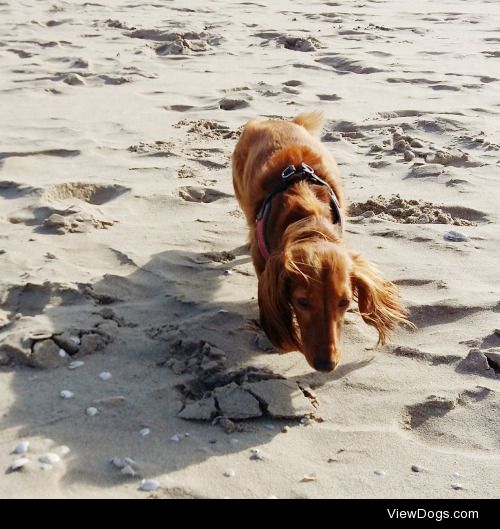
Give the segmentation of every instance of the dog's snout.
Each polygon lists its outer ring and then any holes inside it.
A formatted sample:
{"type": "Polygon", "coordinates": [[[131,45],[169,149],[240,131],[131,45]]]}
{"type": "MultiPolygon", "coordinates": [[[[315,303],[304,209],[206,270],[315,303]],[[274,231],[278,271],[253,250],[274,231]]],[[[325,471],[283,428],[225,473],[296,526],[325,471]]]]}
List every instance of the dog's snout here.
{"type": "Polygon", "coordinates": [[[328,372],[333,370],[336,366],[336,365],[331,359],[319,357],[315,357],[313,361],[313,365],[316,370],[328,372]]]}

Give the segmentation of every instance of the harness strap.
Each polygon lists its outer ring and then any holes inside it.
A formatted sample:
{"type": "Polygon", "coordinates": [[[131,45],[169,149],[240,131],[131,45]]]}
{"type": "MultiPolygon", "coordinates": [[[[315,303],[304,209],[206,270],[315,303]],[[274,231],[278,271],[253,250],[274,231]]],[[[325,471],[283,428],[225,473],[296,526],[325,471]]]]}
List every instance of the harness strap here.
{"type": "Polygon", "coordinates": [[[280,181],[275,188],[267,197],[262,204],[257,215],[256,220],[257,241],[262,257],[267,260],[270,254],[265,236],[265,223],[268,215],[271,208],[272,200],[276,195],[284,191],[292,185],[302,180],[306,180],[319,185],[326,186],[329,194],[332,214],[332,222],[339,225],[342,237],[344,233],[344,225],[340,205],[334,191],[328,183],[315,174],[313,169],[305,163],[301,163],[297,169],[294,165],[287,166],[282,172],[280,181]]]}

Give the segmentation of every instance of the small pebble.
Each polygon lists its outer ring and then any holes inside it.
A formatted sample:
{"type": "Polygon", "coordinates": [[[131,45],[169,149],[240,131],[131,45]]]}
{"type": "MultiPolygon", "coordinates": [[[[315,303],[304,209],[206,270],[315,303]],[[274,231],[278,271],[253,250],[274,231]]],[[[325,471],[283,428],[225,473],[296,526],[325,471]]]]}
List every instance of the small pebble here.
{"type": "Polygon", "coordinates": [[[217,442],[217,440],[215,439],[209,439],[208,442],[210,444],[216,444],[217,442]]]}
{"type": "Polygon", "coordinates": [[[290,427],[286,425],[282,427],[281,432],[283,433],[287,433],[290,429],[290,427]]]}
{"type": "Polygon", "coordinates": [[[39,457],[39,462],[51,465],[55,464],[59,462],[60,462],[60,456],[54,453],[48,453],[39,457]]]}
{"type": "Polygon", "coordinates": [[[235,475],[235,470],[231,469],[227,469],[229,470],[224,471],[224,476],[229,478],[230,477],[234,477],[235,475]]]}
{"type": "Polygon", "coordinates": [[[417,464],[415,464],[411,466],[411,470],[414,472],[420,472],[424,471],[424,468],[421,466],[417,464]]]}
{"type": "Polygon", "coordinates": [[[58,352],[59,356],[59,357],[63,358],[67,356],[67,354],[65,350],[61,348],[60,348],[58,352]]]}
{"type": "Polygon", "coordinates": [[[110,461],[112,465],[119,469],[123,469],[124,467],[129,466],[133,467],[136,466],[136,461],[131,458],[127,457],[125,458],[115,457],[110,461]]]}
{"type": "Polygon", "coordinates": [[[251,451],[250,460],[260,460],[260,461],[264,460],[264,458],[261,454],[259,449],[252,449],[251,451]]]}
{"type": "Polygon", "coordinates": [[[18,458],[10,465],[9,470],[12,471],[16,471],[22,469],[28,462],[29,464],[29,459],[25,458],[18,458]]]}
{"type": "Polygon", "coordinates": [[[140,490],[149,492],[157,489],[160,487],[160,483],[156,480],[152,479],[147,480],[145,479],[141,481],[141,484],[139,488],[140,490]]]}
{"type": "Polygon", "coordinates": [[[68,366],[69,369],[75,369],[80,367],[84,365],[84,361],[76,360],[78,361],[75,361],[71,362],[68,366]]]}
{"type": "Polygon", "coordinates": [[[115,457],[111,459],[110,463],[116,467],[121,469],[122,468],[126,465],[125,464],[122,458],[116,457],[115,457]]]}
{"type": "Polygon", "coordinates": [[[311,421],[310,420],[308,417],[302,417],[300,420],[300,424],[305,425],[309,425],[311,421]]]}
{"type": "Polygon", "coordinates": [[[453,477],[457,477],[455,478],[461,477],[461,474],[457,472],[454,472],[453,475],[453,477]]]}
{"type": "Polygon", "coordinates": [[[444,232],[443,238],[448,241],[457,242],[461,242],[466,241],[469,239],[468,238],[465,234],[455,231],[452,230],[445,233],[444,232]]]}
{"type": "Polygon", "coordinates": [[[76,345],[80,345],[81,343],[81,341],[79,337],[75,336],[71,336],[69,339],[76,345]]]}
{"type": "Polygon", "coordinates": [[[62,390],[60,393],[60,397],[64,399],[70,399],[74,397],[74,393],[72,391],[66,390],[62,390]]]}
{"type": "Polygon", "coordinates": [[[378,469],[374,471],[375,474],[379,476],[385,476],[386,474],[386,472],[384,470],[378,469]]]}
{"type": "Polygon", "coordinates": [[[130,465],[126,465],[121,469],[121,473],[125,475],[134,477],[136,475],[136,471],[130,465]]]}
{"type": "Polygon", "coordinates": [[[220,309],[219,308],[218,313],[225,314],[229,312],[225,309],[220,309]]]}
{"type": "Polygon", "coordinates": [[[415,154],[410,150],[405,150],[404,153],[404,160],[409,162],[415,159],[415,154]]]}
{"type": "Polygon", "coordinates": [[[264,429],[265,428],[269,430],[274,430],[275,428],[275,426],[273,424],[269,423],[265,423],[264,425],[264,429]]]}
{"type": "Polygon", "coordinates": [[[189,432],[185,432],[187,433],[184,433],[184,437],[189,438],[190,437],[190,433],[189,432]]]}
{"type": "Polygon", "coordinates": [[[231,275],[233,272],[230,270],[225,270],[224,273],[224,275],[231,275]]]}
{"type": "Polygon", "coordinates": [[[407,142],[403,139],[396,141],[393,146],[393,150],[399,152],[404,152],[408,147],[409,146],[407,142]]]}
{"type": "Polygon", "coordinates": [[[94,416],[98,414],[99,412],[99,410],[95,407],[88,407],[86,410],[86,414],[89,416],[94,416]]]}
{"type": "Polygon", "coordinates": [[[101,380],[106,381],[112,378],[112,377],[111,373],[107,372],[101,372],[98,376],[101,380]]]}
{"type": "Polygon", "coordinates": [[[455,490],[459,490],[463,489],[463,485],[457,482],[455,482],[451,484],[451,487],[455,490]]]}
{"type": "Polygon", "coordinates": [[[13,453],[18,454],[24,454],[28,452],[29,446],[29,441],[22,441],[16,446],[13,452],[13,453]]]}
{"type": "Polygon", "coordinates": [[[230,440],[229,438],[229,444],[233,445],[234,446],[238,444],[239,444],[239,439],[235,438],[231,438],[230,440]]]}
{"type": "Polygon", "coordinates": [[[304,475],[301,481],[302,482],[310,482],[315,481],[317,480],[316,475],[312,474],[308,475],[304,475]]]}
{"type": "Polygon", "coordinates": [[[145,437],[149,435],[150,435],[151,431],[149,428],[145,428],[141,429],[140,432],[139,432],[141,436],[145,437]]]}
{"type": "Polygon", "coordinates": [[[182,437],[181,434],[174,434],[171,438],[170,436],[170,441],[178,443],[180,442],[182,437]]]}

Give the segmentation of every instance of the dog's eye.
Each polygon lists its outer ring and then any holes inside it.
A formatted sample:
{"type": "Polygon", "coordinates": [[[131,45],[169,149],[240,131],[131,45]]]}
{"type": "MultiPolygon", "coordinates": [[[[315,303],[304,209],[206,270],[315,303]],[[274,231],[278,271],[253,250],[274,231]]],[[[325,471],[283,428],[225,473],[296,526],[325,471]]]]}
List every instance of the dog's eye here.
{"type": "Polygon", "coordinates": [[[338,307],[340,308],[344,308],[348,306],[350,301],[348,300],[350,299],[343,299],[339,302],[338,307]]]}
{"type": "Polygon", "coordinates": [[[296,299],[297,305],[298,305],[302,308],[309,308],[309,302],[307,298],[298,298],[296,299]]]}

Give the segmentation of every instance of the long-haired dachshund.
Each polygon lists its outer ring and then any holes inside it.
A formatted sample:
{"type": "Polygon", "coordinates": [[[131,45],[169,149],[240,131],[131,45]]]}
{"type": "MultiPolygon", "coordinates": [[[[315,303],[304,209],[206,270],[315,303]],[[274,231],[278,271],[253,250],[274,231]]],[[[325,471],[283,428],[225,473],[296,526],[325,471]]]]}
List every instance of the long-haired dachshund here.
{"type": "Polygon", "coordinates": [[[323,122],[322,113],[302,113],[291,122],[273,119],[263,121],[251,120],[246,124],[233,154],[233,183],[237,199],[246,217],[250,231],[250,250],[258,278],[258,298],[261,325],[272,343],[283,351],[301,351],[313,368],[323,371],[332,371],[340,361],[341,337],[345,313],[353,299],[357,301],[360,313],[365,322],[377,329],[380,343],[384,344],[397,323],[409,323],[394,284],[381,278],[375,267],[347,246],[343,233],[345,204],[336,163],[317,137],[323,122]]]}

